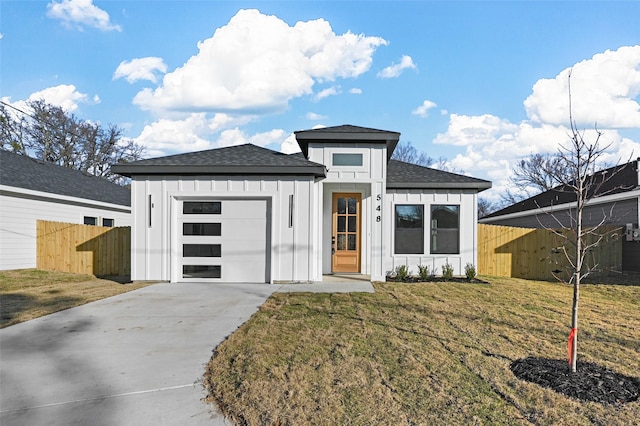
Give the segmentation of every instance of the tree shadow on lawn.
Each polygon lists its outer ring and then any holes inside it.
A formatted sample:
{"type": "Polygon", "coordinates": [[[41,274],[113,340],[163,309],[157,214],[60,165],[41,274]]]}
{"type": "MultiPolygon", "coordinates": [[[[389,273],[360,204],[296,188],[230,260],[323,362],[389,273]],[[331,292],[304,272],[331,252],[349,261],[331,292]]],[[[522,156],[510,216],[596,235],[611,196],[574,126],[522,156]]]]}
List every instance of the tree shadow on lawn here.
{"type": "Polygon", "coordinates": [[[638,400],[640,396],[640,379],[623,375],[607,369],[597,364],[588,362],[578,362],[577,372],[572,374],[566,360],[551,359],[545,358],[528,357],[512,362],[510,368],[517,378],[551,389],[565,396],[582,401],[596,402],[602,404],[622,404],[638,400]]]}
{"type": "MultiPolygon", "coordinates": [[[[81,299],[76,297],[66,296],[61,296],[53,298],[49,298],[41,299],[37,297],[20,293],[6,293],[0,295],[0,329],[23,321],[25,320],[20,318],[20,314],[26,311],[37,309],[51,313],[55,312],[78,303],[81,299]]],[[[50,291],[49,294],[55,294],[50,291]]]]}

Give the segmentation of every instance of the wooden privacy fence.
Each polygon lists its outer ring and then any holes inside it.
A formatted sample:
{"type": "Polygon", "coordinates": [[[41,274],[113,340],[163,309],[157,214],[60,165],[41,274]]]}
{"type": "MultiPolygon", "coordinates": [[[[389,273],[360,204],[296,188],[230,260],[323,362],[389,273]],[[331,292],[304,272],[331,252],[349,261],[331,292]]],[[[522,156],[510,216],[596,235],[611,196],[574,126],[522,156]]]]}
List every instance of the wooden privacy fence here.
{"type": "Polygon", "coordinates": [[[98,276],[129,276],[131,267],[130,260],[131,244],[131,227],[106,227],[46,221],[37,220],[37,269],[77,273],[90,274],[98,276]]]}
{"type": "MultiPolygon", "coordinates": [[[[478,224],[478,273],[489,275],[530,279],[555,280],[553,272],[559,273],[562,277],[567,278],[566,268],[567,264],[564,254],[559,247],[563,244],[563,239],[549,230],[478,224]]],[[[623,228],[614,226],[600,229],[600,233],[604,236],[601,242],[588,253],[588,261],[590,265],[598,264],[596,272],[603,273],[614,271],[621,271],[622,261],[622,252],[623,228]]],[[[587,237],[587,243],[596,241],[596,236],[587,237]]],[[[566,250],[572,250],[568,244],[566,250]]]]}

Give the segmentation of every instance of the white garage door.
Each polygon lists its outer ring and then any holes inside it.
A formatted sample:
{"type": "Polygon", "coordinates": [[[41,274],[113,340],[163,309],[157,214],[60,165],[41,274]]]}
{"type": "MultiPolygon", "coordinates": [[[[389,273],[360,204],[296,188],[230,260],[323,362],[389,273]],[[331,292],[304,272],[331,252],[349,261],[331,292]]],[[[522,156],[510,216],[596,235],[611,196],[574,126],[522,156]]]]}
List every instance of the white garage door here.
{"type": "Polygon", "coordinates": [[[248,200],[186,200],[181,202],[179,219],[178,240],[179,261],[178,272],[181,281],[242,282],[269,282],[267,256],[267,200],[248,200]]]}

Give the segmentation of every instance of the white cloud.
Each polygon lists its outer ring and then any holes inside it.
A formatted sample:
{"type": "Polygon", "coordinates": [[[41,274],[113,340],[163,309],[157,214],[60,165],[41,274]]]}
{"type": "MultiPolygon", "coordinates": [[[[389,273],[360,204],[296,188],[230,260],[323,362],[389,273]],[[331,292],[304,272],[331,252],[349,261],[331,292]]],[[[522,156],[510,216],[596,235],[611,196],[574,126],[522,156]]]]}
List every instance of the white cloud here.
{"type": "Polygon", "coordinates": [[[146,125],[138,137],[133,140],[145,147],[149,156],[162,156],[176,153],[189,152],[248,143],[260,146],[265,146],[271,144],[280,144],[284,139],[286,132],[280,129],[276,129],[251,135],[246,134],[239,126],[245,125],[256,118],[251,116],[233,116],[223,113],[217,113],[210,119],[206,113],[183,113],[174,115],[170,118],[162,118],[150,124],[146,125]]]}
{"type": "Polygon", "coordinates": [[[402,72],[406,69],[415,69],[416,67],[411,57],[407,55],[403,55],[400,63],[389,66],[380,71],[377,75],[380,78],[388,79],[389,78],[395,78],[401,75],[402,72]]]}
{"type": "Polygon", "coordinates": [[[331,96],[337,95],[341,93],[341,89],[340,86],[333,86],[322,90],[316,94],[315,98],[314,98],[316,102],[328,97],[331,96]]]}
{"type": "Polygon", "coordinates": [[[327,118],[327,116],[319,114],[312,112],[308,112],[305,116],[307,119],[312,120],[322,120],[327,118]]]}
{"type": "MultiPolygon", "coordinates": [[[[75,85],[57,85],[59,86],[50,87],[31,94],[28,99],[30,101],[43,100],[47,103],[59,106],[65,110],[70,112],[76,110],[79,102],[88,102],[88,97],[87,95],[77,91],[75,85]]],[[[94,102],[99,103],[99,97],[98,102],[94,96],[94,102]]]]}
{"type": "Polygon", "coordinates": [[[233,129],[224,130],[221,134],[216,143],[217,147],[223,147],[239,145],[248,143],[263,147],[270,144],[277,143],[281,143],[286,133],[283,129],[274,129],[270,131],[256,134],[249,136],[243,131],[238,128],[233,129]]]}
{"type": "Polygon", "coordinates": [[[353,88],[349,90],[350,95],[351,94],[358,94],[356,95],[362,94],[362,89],[358,88],[353,88]]]}
{"type": "Polygon", "coordinates": [[[419,116],[425,119],[428,115],[428,111],[438,105],[433,102],[428,100],[425,100],[422,105],[413,110],[411,114],[419,116]]]}
{"type": "Polygon", "coordinates": [[[338,78],[356,77],[369,70],[372,62],[372,56],[378,46],[387,44],[385,39],[350,33],[336,35],[328,22],[322,19],[296,23],[293,27],[274,16],[263,15],[258,10],[241,10],[224,26],[217,29],[212,37],[197,44],[199,52],[180,67],[165,75],[161,85],[155,89],[147,88],[139,92],[134,99],[134,103],[147,110],[237,111],[252,112],[285,109],[291,99],[312,93],[315,82],[332,81],[338,78]]]}
{"type": "Polygon", "coordinates": [[[145,147],[148,155],[152,157],[178,153],[196,151],[213,148],[214,146],[210,141],[200,136],[203,134],[210,134],[209,123],[204,113],[193,113],[182,119],[161,119],[151,124],[145,126],[140,135],[134,139],[135,142],[145,147]]]}
{"type": "Polygon", "coordinates": [[[122,61],[119,65],[114,73],[113,80],[124,77],[130,84],[140,80],[146,80],[155,83],[157,82],[156,72],[166,73],[167,67],[162,58],[156,57],[146,57],[144,58],[136,58],[129,61],[122,61]]]}
{"type": "Polygon", "coordinates": [[[503,137],[508,137],[517,131],[518,126],[511,123],[507,120],[500,119],[499,117],[488,114],[480,116],[471,116],[451,114],[447,132],[443,134],[438,134],[433,143],[463,146],[491,143],[503,137]]]}
{"type": "Polygon", "coordinates": [[[573,119],[581,126],[590,127],[597,123],[599,127],[632,128],[639,127],[640,119],[640,106],[638,97],[640,93],[640,45],[622,47],[615,51],[607,50],[562,71],[554,79],[540,79],[533,87],[533,92],[524,102],[527,114],[532,121],[560,125],[567,125],[569,115],[568,76],[571,69],[571,90],[573,119]]]}
{"type": "Polygon", "coordinates": [[[289,154],[300,152],[301,150],[298,144],[294,133],[292,133],[282,142],[280,150],[282,153],[289,154]]]}
{"type": "Polygon", "coordinates": [[[74,27],[81,30],[85,27],[92,27],[104,31],[121,31],[121,26],[111,23],[109,15],[107,12],[95,6],[91,0],[63,0],[60,2],[53,1],[46,6],[48,10],[47,15],[51,18],[60,19],[66,27],[70,28],[74,27]]]}

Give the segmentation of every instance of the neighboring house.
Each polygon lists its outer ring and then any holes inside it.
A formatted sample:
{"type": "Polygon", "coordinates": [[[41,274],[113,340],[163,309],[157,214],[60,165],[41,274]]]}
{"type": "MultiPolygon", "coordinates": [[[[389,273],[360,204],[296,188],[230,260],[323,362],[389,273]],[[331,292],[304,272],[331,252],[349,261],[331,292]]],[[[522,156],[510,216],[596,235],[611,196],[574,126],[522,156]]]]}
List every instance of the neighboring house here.
{"type": "MultiPolygon", "coordinates": [[[[624,271],[640,271],[640,237],[634,237],[634,230],[637,235],[640,221],[640,159],[628,163],[597,172],[592,178],[597,182],[601,181],[605,176],[609,177],[596,194],[587,203],[583,212],[583,226],[589,227],[597,225],[604,221],[606,225],[621,225],[624,231],[622,267],[624,271]]],[[[576,197],[574,193],[565,191],[558,187],[519,202],[481,218],[479,223],[517,227],[536,228],[558,228],[562,226],[570,226],[571,216],[575,217],[576,197]]]]}
{"type": "Polygon", "coordinates": [[[451,264],[456,274],[462,274],[466,263],[476,263],[477,221],[477,193],[492,186],[487,181],[390,160],[399,139],[399,133],[347,125],[295,132],[302,153],[288,155],[249,144],[145,160],[114,166],[111,170],[132,178],[132,204],[134,219],[132,231],[132,280],[238,282],[320,282],[325,274],[350,273],[368,275],[373,280],[381,280],[398,265],[407,264],[415,273],[418,264],[426,265],[439,273],[445,263],[451,264]]]}
{"type": "Polygon", "coordinates": [[[20,155],[0,150],[0,270],[36,268],[36,220],[42,220],[94,225],[113,226],[131,226],[130,190],[103,179],[74,170],[20,155]]]}

